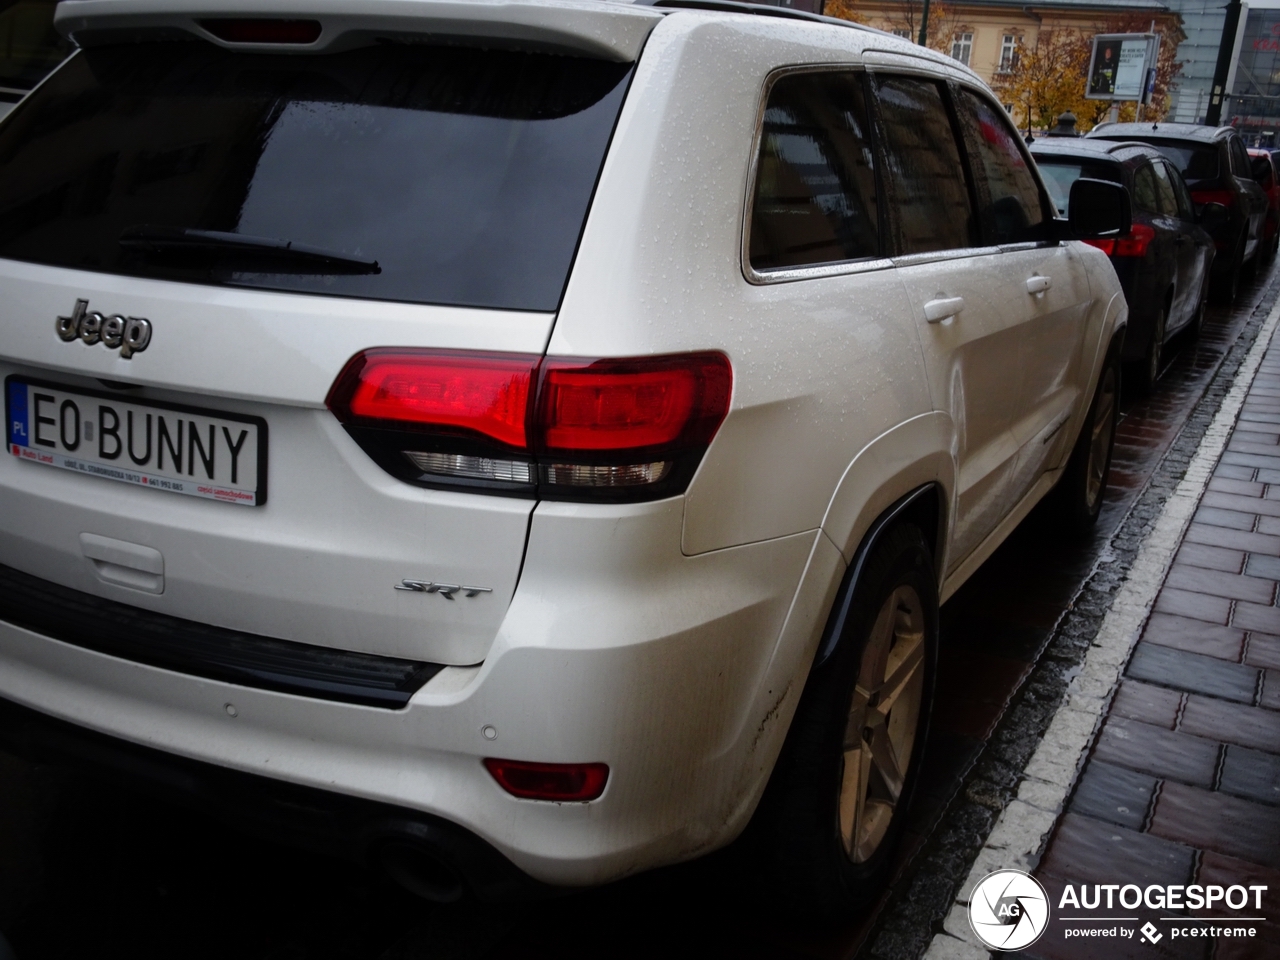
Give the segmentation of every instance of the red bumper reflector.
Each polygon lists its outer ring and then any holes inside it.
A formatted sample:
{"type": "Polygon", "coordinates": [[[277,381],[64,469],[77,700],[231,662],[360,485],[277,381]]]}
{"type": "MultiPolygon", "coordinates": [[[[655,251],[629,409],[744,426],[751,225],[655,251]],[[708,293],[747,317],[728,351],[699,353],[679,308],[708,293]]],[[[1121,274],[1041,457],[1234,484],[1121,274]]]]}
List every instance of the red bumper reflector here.
{"type": "Polygon", "coordinates": [[[529,355],[373,349],[356,356],[337,379],[327,404],[344,422],[354,419],[396,422],[475,433],[512,447],[526,447],[526,424],[533,374],[541,358],[529,355]]]}
{"type": "Polygon", "coordinates": [[[302,45],[314,43],[320,36],[322,29],[320,21],[301,19],[276,19],[236,18],[232,19],[202,19],[198,21],[200,26],[219,39],[229,43],[262,44],[291,44],[302,45]]]}
{"type": "Polygon", "coordinates": [[[603,793],[609,773],[607,764],[600,763],[568,764],[552,763],[541,763],[491,758],[484,758],[483,763],[501,787],[514,796],[525,799],[564,802],[586,802],[596,799],[603,793]]]}
{"type": "Polygon", "coordinates": [[[709,443],[729,410],[732,376],[728,359],[723,354],[707,352],[666,357],[584,362],[550,358],[545,362],[539,400],[538,420],[543,448],[548,451],[615,451],[655,447],[687,447],[709,443]]]}

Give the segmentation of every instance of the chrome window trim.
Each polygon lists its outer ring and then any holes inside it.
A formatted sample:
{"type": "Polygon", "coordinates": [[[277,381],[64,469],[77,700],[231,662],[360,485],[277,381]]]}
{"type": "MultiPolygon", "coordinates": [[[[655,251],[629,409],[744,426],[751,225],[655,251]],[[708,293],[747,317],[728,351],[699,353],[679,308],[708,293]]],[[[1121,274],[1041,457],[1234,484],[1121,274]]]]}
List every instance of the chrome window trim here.
{"type": "Polygon", "coordinates": [[[755,286],[853,274],[857,274],[893,268],[894,260],[886,257],[871,257],[794,267],[786,267],[758,270],[751,264],[749,246],[754,204],[754,189],[757,177],[765,111],[773,86],[783,77],[806,73],[867,73],[867,68],[860,62],[837,62],[794,65],[778,68],[770,72],[765,79],[759,99],[745,187],[745,199],[740,230],[740,267],[745,280],[755,286]]]}
{"type": "Polygon", "coordinates": [[[934,251],[899,255],[892,258],[892,263],[897,267],[904,267],[950,260],[999,255],[1002,251],[1002,247],[996,246],[951,248],[934,251]]]}

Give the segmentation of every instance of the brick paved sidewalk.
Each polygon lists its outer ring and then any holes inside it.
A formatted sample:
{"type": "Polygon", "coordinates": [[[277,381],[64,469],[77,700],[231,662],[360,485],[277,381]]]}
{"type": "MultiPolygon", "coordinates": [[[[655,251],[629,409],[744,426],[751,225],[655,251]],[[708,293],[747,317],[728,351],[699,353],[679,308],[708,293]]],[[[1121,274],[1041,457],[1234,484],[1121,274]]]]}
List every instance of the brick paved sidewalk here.
{"type": "Polygon", "coordinates": [[[1178,551],[1062,817],[1058,821],[1036,873],[1050,894],[1054,925],[1025,955],[1042,960],[1178,957],[1229,960],[1280,958],[1280,495],[1280,339],[1268,348],[1228,443],[1178,551]],[[1133,909],[1059,910],[1061,894],[1067,884],[1137,884],[1268,885],[1262,908],[1232,910],[1219,903],[1210,911],[1133,909]],[[1158,921],[1159,941],[1065,938],[1066,917],[1092,915],[1158,921]],[[1174,937],[1170,918],[1217,917],[1264,917],[1237,924],[1256,928],[1256,938],[1174,937]]]}

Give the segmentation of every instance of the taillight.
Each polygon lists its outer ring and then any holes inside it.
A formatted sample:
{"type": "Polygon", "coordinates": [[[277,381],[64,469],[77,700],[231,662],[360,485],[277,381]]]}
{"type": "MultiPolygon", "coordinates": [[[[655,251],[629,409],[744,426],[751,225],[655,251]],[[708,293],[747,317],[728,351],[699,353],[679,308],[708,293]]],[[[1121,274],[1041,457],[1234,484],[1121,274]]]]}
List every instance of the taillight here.
{"type": "Polygon", "coordinates": [[[1234,203],[1234,194],[1228,190],[1213,190],[1195,190],[1190,193],[1195,204],[1203,204],[1213,202],[1221,204],[1229,210],[1234,203]]]}
{"type": "Polygon", "coordinates": [[[563,499],[650,499],[682,492],[727,413],[732,389],[732,370],[725,355],[713,352],[630,359],[584,360],[518,355],[382,348],[363,352],[349,362],[330,391],[328,406],[358,442],[384,468],[403,479],[430,485],[491,487],[495,491],[563,499]]]}
{"type": "Polygon", "coordinates": [[[236,18],[199,19],[200,26],[219,39],[229,43],[258,44],[281,44],[304,45],[314,43],[323,31],[320,21],[304,19],[236,18]]]}
{"type": "Polygon", "coordinates": [[[388,421],[471,433],[514,447],[525,447],[528,401],[539,358],[521,355],[394,351],[370,350],[356,356],[339,377],[329,399],[330,408],[343,410],[351,420],[388,421]]]}
{"type": "Polygon", "coordinates": [[[1145,257],[1148,247],[1155,237],[1155,232],[1152,227],[1142,224],[1133,224],[1129,234],[1117,238],[1095,239],[1083,241],[1100,249],[1109,256],[1128,257],[1145,257]]]}
{"type": "Polygon", "coordinates": [[[609,773],[608,766],[602,763],[567,764],[555,763],[541,763],[491,758],[487,758],[482,762],[503,789],[518,798],[560,802],[586,802],[597,799],[603,793],[609,773]]]}
{"type": "Polygon", "coordinates": [[[1143,224],[1133,224],[1129,234],[1115,239],[1114,255],[1118,257],[1145,257],[1148,247],[1155,237],[1155,230],[1150,226],[1143,224]]]}

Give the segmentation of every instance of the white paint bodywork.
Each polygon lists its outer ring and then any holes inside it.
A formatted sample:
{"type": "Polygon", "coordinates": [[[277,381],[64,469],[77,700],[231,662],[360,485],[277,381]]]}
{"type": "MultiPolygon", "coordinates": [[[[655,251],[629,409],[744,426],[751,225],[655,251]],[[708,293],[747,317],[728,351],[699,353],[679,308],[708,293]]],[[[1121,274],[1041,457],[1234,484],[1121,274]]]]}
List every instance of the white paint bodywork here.
{"type": "MultiPolygon", "coordinates": [[[[595,884],[722,847],[747,824],[775,762],[842,576],[874,518],[907,491],[935,482],[944,496],[939,577],[949,596],[1052,485],[1079,430],[1108,342],[1124,320],[1124,302],[1105,254],[1079,244],[850,265],[806,276],[750,278],[743,262],[743,223],[763,90],[776,69],[813,63],[922,72],[981,87],[964,67],[874,32],[750,15],[642,9],[602,2],[463,3],[390,0],[367,4],[368,16],[484,24],[537,22],[539,38],[638,62],[558,316],[408,305],[165,283],[0,261],[0,376],[16,371],[89,387],[98,377],[143,384],[147,396],[265,417],[271,429],[271,499],[257,510],[138,489],[0,458],[0,562],[88,593],[252,633],[451,664],[397,712],[238,687],[119,660],[0,624],[0,696],[122,738],[223,765],[438,814],[480,835],[532,876],[556,884],[595,884]],[[535,352],[588,358],[723,349],[735,370],[732,408],[685,496],[639,505],[545,503],[408,487],[376,468],[324,408],[324,396],[347,358],[362,348],[393,345],[535,352]],[[479,763],[493,756],[544,761],[606,761],[612,773],[604,796],[589,804],[554,805],[506,796],[479,763]],[[131,360],[56,338],[52,321],[78,298],[153,319],[154,345],[131,360]],[[85,532],[162,553],[165,592],[145,594],[99,578],[81,543],[85,532]],[[403,577],[492,585],[495,592],[465,603],[391,589],[403,577]],[[940,295],[965,297],[966,310],[948,323],[927,324],[921,304],[940,295]],[[1052,294],[1038,300],[1025,285],[1037,271],[1053,272],[1052,294]]],[[[109,20],[248,11],[232,1],[78,0],[60,7],[59,24],[84,28],[109,20]]],[[[354,31],[367,9],[346,0],[270,0],[251,9],[340,17],[354,31]]]]}

